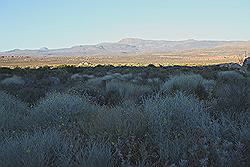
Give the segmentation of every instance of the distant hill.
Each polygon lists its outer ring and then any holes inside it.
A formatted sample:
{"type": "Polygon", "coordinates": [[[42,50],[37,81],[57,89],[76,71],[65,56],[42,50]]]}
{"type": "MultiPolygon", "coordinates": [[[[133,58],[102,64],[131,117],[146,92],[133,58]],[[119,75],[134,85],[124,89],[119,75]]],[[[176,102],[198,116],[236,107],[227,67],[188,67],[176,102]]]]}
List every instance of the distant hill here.
{"type": "Polygon", "coordinates": [[[250,48],[250,41],[200,41],[191,39],[187,40],[179,41],[152,40],[146,40],[134,38],[127,38],[119,41],[115,43],[102,43],[95,45],[84,45],[74,46],[70,48],[54,49],[49,49],[45,47],[35,50],[24,50],[16,49],[9,51],[4,52],[0,52],[0,56],[25,57],[25,56],[34,57],[40,57],[40,56],[44,57],[51,56],[49,57],[66,56],[88,56],[95,55],[93,56],[104,55],[116,55],[148,53],[161,53],[173,51],[181,51],[199,49],[212,49],[225,48],[246,49],[250,48]]]}

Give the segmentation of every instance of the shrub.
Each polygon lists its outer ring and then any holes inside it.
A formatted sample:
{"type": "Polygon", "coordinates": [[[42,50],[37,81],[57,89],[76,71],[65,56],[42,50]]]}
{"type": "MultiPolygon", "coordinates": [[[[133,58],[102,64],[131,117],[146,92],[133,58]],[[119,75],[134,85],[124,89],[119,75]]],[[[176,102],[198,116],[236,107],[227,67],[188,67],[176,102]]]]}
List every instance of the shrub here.
{"type": "Polygon", "coordinates": [[[130,74],[124,74],[120,76],[119,80],[124,80],[124,81],[133,79],[133,74],[129,73],[130,74]]]}
{"type": "Polygon", "coordinates": [[[239,137],[240,135],[240,140],[244,142],[248,142],[249,144],[250,140],[250,130],[249,132],[250,126],[250,112],[245,112],[247,113],[243,113],[238,116],[238,120],[234,122],[236,123],[235,124],[239,127],[240,131],[239,129],[240,134],[239,137]]]}
{"type": "Polygon", "coordinates": [[[93,133],[102,136],[107,136],[111,138],[109,139],[116,139],[119,137],[123,138],[127,138],[130,136],[143,136],[145,132],[147,124],[146,123],[145,117],[142,112],[139,106],[134,103],[134,102],[130,101],[126,101],[121,104],[121,105],[117,106],[114,108],[100,112],[99,112],[95,121],[94,120],[95,124],[94,128],[93,133]]]}
{"type": "Polygon", "coordinates": [[[129,98],[137,96],[137,97],[146,94],[151,93],[152,91],[149,87],[145,86],[141,86],[134,84],[126,82],[119,81],[115,80],[112,80],[106,84],[106,92],[117,92],[121,97],[125,98],[129,98]]]}
{"type": "Polygon", "coordinates": [[[0,67],[0,81],[7,78],[11,76],[11,74],[7,74],[3,73],[2,72],[0,67]]]}
{"type": "Polygon", "coordinates": [[[94,79],[89,79],[86,84],[86,85],[98,87],[104,86],[106,82],[108,82],[114,80],[129,80],[133,78],[133,75],[131,74],[125,74],[123,75],[119,73],[116,73],[112,74],[106,75],[102,77],[92,78],[94,79]]]}
{"type": "Polygon", "coordinates": [[[169,158],[172,160],[175,160],[185,155],[188,151],[188,149],[192,149],[197,143],[200,138],[205,138],[206,140],[215,138],[216,133],[211,126],[211,120],[209,114],[205,112],[204,105],[193,96],[187,96],[182,93],[178,93],[174,96],[162,97],[158,95],[145,100],[143,104],[145,112],[148,116],[149,122],[153,136],[153,141],[158,145],[160,157],[166,160],[169,158]]]}
{"type": "Polygon", "coordinates": [[[125,100],[124,97],[123,97],[118,93],[120,92],[112,91],[107,91],[109,92],[102,91],[101,95],[102,95],[100,100],[99,98],[99,103],[102,104],[109,106],[115,106],[121,103],[122,103],[123,100],[125,100]]]}
{"type": "Polygon", "coordinates": [[[96,87],[94,88],[100,87],[104,85],[104,81],[102,77],[95,77],[97,78],[90,79],[86,82],[86,86],[91,87],[96,87]]]}
{"type": "Polygon", "coordinates": [[[113,155],[112,154],[111,146],[105,143],[92,141],[92,142],[87,145],[87,147],[79,149],[81,150],[76,154],[76,158],[75,162],[71,162],[70,165],[70,166],[74,166],[93,167],[114,167],[113,155]]]}
{"type": "Polygon", "coordinates": [[[250,94],[250,87],[249,82],[241,81],[243,82],[231,83],[220,83],[217,87],[216,91],[215,92],[215,103],[212,107],[211,109],[213,116],[221,122],[221,133],[227,140],[236,141],[245,140],[243,141],[249,140],[249,133],[247,129],[249,129],[250,115],[249,116],[250,108],[250,100],[249,102],[250,94]]]}
{"type": "Polygon", "coordinates": [[[73,81],[72,83],[68,83],[69,87],[65,92],[70,93],[68,94],[76,95],[80,96],[88,94],[90,92],[94,92],[99,93],[99,88],[95,87],[95,85],[91,84],[90,84],[87,82],[83,80],[79,80],[77,81],[73,81]]]}
{"type": "Polygon", "coordinates": [[[28,127],[26,120],[28,113],[28,108],[25,103],[20,102],[17,98],[6,93],[0,91],[0,129],[5,130],[15,130],[23,128],[28,127]]]}
{"type": "Polygon", "coordinates": [[[221,113],[219,119],[218,117],[220,124],[220,131],[221,137],[225,140],[235,143],[240,142],[249,142],[250,136],[249,130],[250,126],[250,116],[249,112],[245,113],[241,113],[237,115],[237,118],[233,118],[233,120],[231,115],[227,113],[221,113]]]}
{"type": "Polygon", "coordinates": [[[191,74],[193,75],[187,75],[175,76],[169,79],[164,83],[162,87],[162,91],[166,93],[174,93],[178,91],[182,91],[188,94],[192,94],[196,95],[201,98],[205,98],[209,96],[211,93],[215,84],[216,83],[212,80],[205,80],[201,75],[195,74],[191,74]]]}
{"type": "Polygon", "coordinates": [[[57,131],[53,130],[43,132],[42,131],[36,132],[32,135],[29,136],[27,135],[5,141],[0,144],[0,166],[5,167],[11,167],[16,166],[20,167],[35,166],[39,167],[48,166],[63,166],[66,161],[68,157],[67,153],[69,152],[70,145],[66,141],[57,131]]]}
{"type": "Polygon", "coordinates": [[[249,113],[242,113],[238,115],[238,120],[232,120],[229,115],[225,114],[226,113],[221,113],[219,118],[219,134],[221,140],[217,140],[219,141],[213,143],[211,148],[210,149],[210,153],[209,157],[211,166],[247,166],[249,154],[248,149],[250,133],[249,134],[250,123],[249,125],[250,117],[249,113]]]}
{"type": "Polygon", "coordinates": [[[77,96],[67,94],[55,93],[49,95],[43,99],[39,101],[33,109],[33,114],[37,124],[41,126],[53,126],[62,127],[66,126],[70,123],[82,122],[87,121],[92,113],[96,112],[97,108],[97,106],[93,104],[92,105],[87,97],[81,98],[77,96]]]}
{"type": "Polygon", "coordinates": [[[237,117],[238,114],[244,112],[249,112],[250,110],[250,100],[249,102],[250,96],[250,86],[248,82],[240,82],[236,84],[220,84],[218,85],[214,95],[215,95],[216,99],[217,99],[214,111],[221,112],[230,113],[233,117],[237,117]]]}
{"type": "Polygon", "coordinates": [[[36,103],[39,99],[45,96],[45,90],[37,88],[28,87],[20,89],[17,93],[17,97],[23,101],[27,103],[32,104],[36,103]]]}
{"type": "Polygon", "coordinates": [[[1,84],[8,85],[24,85],[25,83],[25,81],[20,77],[13,75],[15,76],[13,76],[9,78],[5,78],[5,79],[1,81],[1,84]]]}
{"type": "Polygon", "coordinates": [[[95,87],[94,85],[90,85],[81,81],[81,82],[76,83],[76,84],[71,86],[66,92],[67,93],[72,95],[76,95],[85,98],[87,95],[90,99],[92,103],[93,102],[102,105],[106,104],[104,98],[104,97],[102,93],[101,87],[95,87]]]}
{"type": "Polygon", "coordinates": [[[244,76],[237,72],[233,71],[222,71],[221,73],[220,71],[217,75],[218,79],[222,81],[235,81],[244,79],[244,76]]]}

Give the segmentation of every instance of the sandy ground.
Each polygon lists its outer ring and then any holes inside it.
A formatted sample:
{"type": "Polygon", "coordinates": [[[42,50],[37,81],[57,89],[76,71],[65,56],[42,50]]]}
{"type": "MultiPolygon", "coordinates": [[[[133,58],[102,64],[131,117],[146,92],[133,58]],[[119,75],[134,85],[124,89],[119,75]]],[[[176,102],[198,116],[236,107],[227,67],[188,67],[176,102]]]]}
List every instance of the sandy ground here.
{"type": "Polygon", "coordinates": [[[239,56],[239,50],[233,51],[219,51],[203,50],[201,51],[197,50],[195,51],[178,52],[166,53],[149,53],[133,55],[111,55],[113,56],[105,55],[92,56],[88,56],[56,57],[0,57],[0,66],[9,67],[33,67],[49,65],[49,66],[53,66],[65,64],[70,65],[93,65],[101,64],[124,65],[145,65],[149,64],[162,65],[164,66],[169,65],[206,65],[226,63],[234,62],[239,63],[239,60],[245,57],[239,56]]]}

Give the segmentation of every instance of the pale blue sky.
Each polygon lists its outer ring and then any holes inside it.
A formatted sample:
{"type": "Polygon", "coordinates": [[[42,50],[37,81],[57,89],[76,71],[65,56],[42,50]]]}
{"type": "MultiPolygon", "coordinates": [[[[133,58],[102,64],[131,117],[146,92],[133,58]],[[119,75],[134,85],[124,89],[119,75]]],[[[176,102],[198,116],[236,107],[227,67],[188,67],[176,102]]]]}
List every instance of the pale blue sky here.
{"type": "Polygon", "coordinates": [[[43,47],[54,48],[68,47],[81,44],[93,44],[106,41],[109,42],[117,41],[123,38],[130,37],[134,37],[146,39],[160,39],[173,40],[192,39],[219,40],[250,40],[250,0],[0,0],[0,51],[18,48],[22,49],[26,48],[30,49],[43,47]]]}

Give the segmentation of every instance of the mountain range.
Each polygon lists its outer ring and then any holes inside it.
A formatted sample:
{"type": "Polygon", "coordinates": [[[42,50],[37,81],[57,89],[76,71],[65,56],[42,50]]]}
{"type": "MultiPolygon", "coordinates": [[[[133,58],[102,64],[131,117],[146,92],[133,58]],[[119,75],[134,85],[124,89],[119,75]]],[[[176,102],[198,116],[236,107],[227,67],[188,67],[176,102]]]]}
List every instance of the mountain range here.
{"type": "Polygon", "coordinates": [[[114,43],[102,43],[94,45],[82,45],[74,46],[69,48],[55,49],[49,49],[45,47],[39,49],[33,50],[24,50],[16,49],[9,51],[4,52],[0,52],[0,56],[9,56],[16,57],[31,56],[37,57],[41,56],[44,57],[51,56],[49,57],[66,56],[87,56],[96,55],[94,56],[101,55],[122,55],[131,54],[154,53],[161,53],[175,51],[183,51],[197,49],[204,49],[229,48],[250,48],[250,41],[200,41],[191,39],[187,40],[179,41],[154,40],[146,40],[135,38],[126,38],[114,43]]]}

